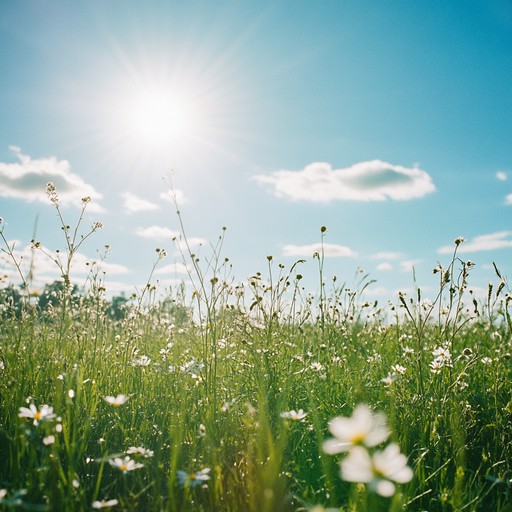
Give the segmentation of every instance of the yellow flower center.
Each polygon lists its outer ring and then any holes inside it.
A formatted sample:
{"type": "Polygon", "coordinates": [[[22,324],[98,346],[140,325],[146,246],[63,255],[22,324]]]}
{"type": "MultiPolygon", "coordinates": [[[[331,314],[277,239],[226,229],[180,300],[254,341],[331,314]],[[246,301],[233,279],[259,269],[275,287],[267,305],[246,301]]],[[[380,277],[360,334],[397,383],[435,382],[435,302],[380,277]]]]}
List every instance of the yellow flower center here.
{"type": "Polygon", "coordinates": [[[121,472],[122,471],[126,471],[127,470],[127,466],[126,464],[122,464],[120,467],[121,472]]]}
{"type": "Polygon", "coordinates": [[[366,436],[362,433],[358,433],[353,436],[351,440],[354,445],[363,444],[365,437],[366,436]]]}
{"type": "Polygon", "coordinates": [[[36,420],[40,420],[42,416],[42,415],[40,411],[36,411],[36,413],[34,415],[34,419],[36,420]]]}

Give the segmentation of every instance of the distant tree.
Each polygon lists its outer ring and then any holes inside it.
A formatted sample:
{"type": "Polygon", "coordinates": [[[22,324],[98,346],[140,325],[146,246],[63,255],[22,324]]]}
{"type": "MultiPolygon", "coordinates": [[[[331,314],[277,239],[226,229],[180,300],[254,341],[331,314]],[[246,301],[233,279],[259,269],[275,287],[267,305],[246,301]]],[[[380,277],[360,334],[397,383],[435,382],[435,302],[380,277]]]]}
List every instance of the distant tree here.
{"type": "Polygon", "coordinates": [[[129,300],[122,294],[121,296],[113,296],[107,308],[107,315],[111,318],[115,320],[122,320],[126,318],[128,307],[129,300]]]}
{"type": "Polygon", "coordinates": [[[177,326],[183,326],[187,325],[190,321],[192,317],[192,312],[191,308],[186,306],[182,303],[170,297],[165,297],[160,303],[160,313],[164,315],[173,323],[177,326]]]}
{"type": "Polygon", "coordinates": [[[5,319],[5,318],[15,316],[16,318],[20,318],[22,313],[23,305],[23,296],[18,289],[12,285],[9,286],[0,290],[0,318],[5,319]]]}
{"type": "MultiPolygon", "coordinates": [[[[42,292],[38,298],[38,305],[41,310],[46,310],[50,307],[56,307],[60,305],[66,292],[65,286],[65,282],[57,280],[50,284],[46,284],[42,292]]],[[[70,297],[75,301],[79,299],[79,289],[77,285],[73,285],[69,293],[70,297]]]]}

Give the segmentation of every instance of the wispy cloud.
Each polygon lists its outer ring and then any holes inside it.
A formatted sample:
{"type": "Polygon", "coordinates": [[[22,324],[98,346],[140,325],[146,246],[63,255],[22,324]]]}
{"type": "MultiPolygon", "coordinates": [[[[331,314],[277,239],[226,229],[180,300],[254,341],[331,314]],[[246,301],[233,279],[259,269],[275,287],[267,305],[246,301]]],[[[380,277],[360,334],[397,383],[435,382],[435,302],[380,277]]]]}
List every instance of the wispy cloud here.
{"type": "Polygon", "coordinates": [[[505,199],[505,203],[508,204],[512,204],[512,194],[508,194],[505,199]]]}
{"type": "MultiPolygon", "coordinates": [[[[59,268],[55,262],[59,257],[62,262],[66,262],[67,254],[64,250],[57,253],[42,245],[40,249],[35,249],[29,244],[24,244],[16,240],[9,240],[8,244],[26,280],[32,280],[33,287],[41,288],[46,284],[62,278],[59,268]]],[[[124,265],[102,261],[96,258],[90,258],[77,251],[73,256],[71,278],[75,283],[81,286],[86,276],[93,270],[93,265],[97,265],[108,276],[129,274],[130,270],[124,265]]],[[[0,252],[0,267],[8,282],[13,283],[19,283],[21,279],[20,275],[11,258],[4,252],[0,252]]]]}
{"type": "Polygon", "coordinates": [[[179,233],[170,229],[169,228],[155,225],[144,228],[140,227],[135,229],[135,234],[142,237],[147,238],[158,240],[171,240],[178,237],[179,233]]]}
{"type": "Polygon", "coordinates": [[[160,267],[155,270],[155,274],[161,275],[170,274],[188,274],[189,270],[183,263],[176,262],[160,267]]]}
{"type": "Polygon", "coordinates": [[[345,246],[335,244],[323,243],[325,244],[318,243],[305,245],[291,245],[293,244],[284,245],[282,249],[283,256],[304,257],[311,257],[316,253],[321,253],[323,248],[323,253],[325,257],[353,257],[357,255],[353,250],[345,246]]]}
{"type": "Polygon", "coordinates": [[[421,260],[417,259],[415,260],[409,260],[401,261],[400,264],[401,271],[404,272],[409,273],[414,271],[417,266],[421,263],[421,260]]]}
{"type": "Polygon", "coordinates": [[[418,168],[407,168],[378,160],[356,163],[349,168],[333,169],[329,163],[321,162],[311,163],[300,171],[280,170],[268,175],[256,175],[250,178],[256,182],[269,187],[277,197],[284,197],[295,200],[326,203],[334,200],[381,201],[389,199],[398,200],[408,200],[421,197],[435,191],[435,186],[432,179],[428,173],[418,168]]]}
{"type": "Polygon", "coordinates": [[[133,213],[141,211],[151,211],[158,210],[160,207],[156,204],[147,200],[143,199],[132,193],[127,191],[122,193],[121,195],[123,199],[123,207],[127,213],[133,213]]]}
{"type": "MultiPolygon", "coordinates": [[[[487,234],[474,237],[472,240],[466,241],[458,246],[458,253],[469,253],[493,250],[512,247],[512,231],[500,231],[493,233],[487,234]]],[[[453,244],[448,246],[444,246],[438,249],[438,253],[443,254],[453,254],[454,248],[453,244]]]]}
{"type": "Polygon", "coordinates": [[[382,262],[377,265],[377,270],[382,271],[389,271],[393,270],[393,265],[388,262],[382,262]]]}
{"type": "Polygon", "coordinates": [[[184,192],[180,189],[172,189],[174,190],[169,190],[165,192],[160,193],[159,197],[165,201],[173,203],[176,201],[178,205],[183,204],[188,202],[188,198],[186,197],[184,192]]]}
{"type": "Polygon", "coordinates": [[[71,166],[67,160],[60,160],[54,156],[35,159],[23,154],[20,148],[11,145],[10,150],[16,155],[18,161],[13,163],[0,162],[0,197],[19,199],[30,202],[36,201],[49,202],[45,192],[48,181],[55,184],[60,204],[82,206],[82,198],[88,196],[94,201],[88,204],[88,211],[98,212],[105,211],[96,201],[102,198],[101,194],[95,190],[93,186],[87,183],[77,174],[71,171],[71,166]]]}
{"type": "Polygon", "coordinates": [[[501,181],[506,181],[508,178],[507,173],[503,171],[497,171],[496,176],[497,179],[501,181]]]}
{"type": "Polygon", "coordinates": [[[174,241],[182,250],[186,250],[186,244],[190,247],[195,247],[207,244],[206,243],[205,239],[198,237],[188,237],[186,242],[178,231],[174,231],[169,228],[156,225],[155,225],[144,228],[140,227],[135,229],[135,234],[142,237],[157,240],[163,240],[174,241]]]}

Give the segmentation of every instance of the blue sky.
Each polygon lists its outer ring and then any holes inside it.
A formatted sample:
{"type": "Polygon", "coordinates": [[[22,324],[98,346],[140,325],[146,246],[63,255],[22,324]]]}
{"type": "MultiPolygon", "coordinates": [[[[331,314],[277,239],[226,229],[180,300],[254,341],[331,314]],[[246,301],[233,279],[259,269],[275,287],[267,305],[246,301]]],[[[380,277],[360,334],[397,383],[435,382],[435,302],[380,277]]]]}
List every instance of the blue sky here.
{"type": "MultiPolygon", "coordinates": [[[[227,228],[222,256],[230,259],[236,281],[267,268],[267,254],[288,268],[299,258],[307,259],[300,269],[311,292],[318,285],[317,261],[311,257],[321,239],[320,227],[325,225],[325,274],[350,285],[359,267],[376,280],[371,293],[385,300],[413,287],[413,268],[420,287],[433,294],[436,288],[434,266],[449,263],[455,237],[465,237],[459,256],[476,264],[469,282],[478,291],[494,280],[493,260],[506,276],[512,271],[512,8],[508,0],[420,1],[194,1],[17,1],[0,5],[0,210],[5,236],[27,263],[31,258],[30,244],[37,218],[36,238],[50,251],[64,248],[58,220],[44,193],[47,181],[55,182],[66,221],[72,226],[80,211],[81,197],[91,196],[84,227],[98,220],[105,226],[80,248],[73,274],[77,283],[85,281],[85,262],[98,257],[106,243],[111,249],[103,265],[109,294],[129,293],[145,285],[159,247],[169,252],[153,276],[163,288],[184,278],[182,260],[171,239],[180,229],[165,177],[172,176],[187,234],[202,259],[210,254],[209,246],[227,228]]],[[[34,288],[57,277],[55,266],[40,254],[35,262],[34,288]]],[[[0,272],[18,282],[12,268],[2,259],[0,272]]]]}

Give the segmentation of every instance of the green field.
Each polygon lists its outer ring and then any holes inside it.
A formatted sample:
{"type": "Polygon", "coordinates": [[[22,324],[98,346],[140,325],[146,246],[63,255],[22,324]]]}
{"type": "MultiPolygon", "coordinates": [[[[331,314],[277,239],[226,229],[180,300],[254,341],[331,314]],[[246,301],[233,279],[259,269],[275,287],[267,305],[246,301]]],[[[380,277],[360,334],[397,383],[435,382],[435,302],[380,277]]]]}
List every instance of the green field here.
{"type": "MultiPolygon", "coordinates": [[[[0,509],[75,511],[100,509],[143,511],[230,511],[279,512],[306,510],[381,511],[512,511],[512,386],[510,297],[508,285],[498,269],[484,301],[471,294],[471,263],[460,260],[456,250],[445,268],[437,267],[431,279],[438,284],[438,295],[426,301],[419,290],[412,296],[402,295],[393,303],[366,302],[369,280],[362,272],[351,285],[323,281],[323,254],[317,254],[321,291],[313,297],[302,288],[298,265],[288,269],[269,257],[264,270],[241,284],[231,280],[227,261],[221,255],[221,240],[204,261],[184,250],[183,257],[191,269],[190,280],[161,298],[151,281],[141,293],[127,299],[106,299],[99,269],[92,272],[86,291],[72,288],[69,273],[71,257],[94,229],[82,236],[63,222],[67,259],[56,261],[62,275],[61,284],[53,283],[37,298],[31,297],[26,275],[23,287],[6,286],[1,290],[0,361],[0,509]],[[345,451],[328,450],[335,423],[345,451]],[[355,410],[369,415],[362,426],[351,416],[355,410]],[[403,455],[384,458],[396,444],[403,455]]],[[[6,242],[4,252],[13,254],[6,242]]]]}

